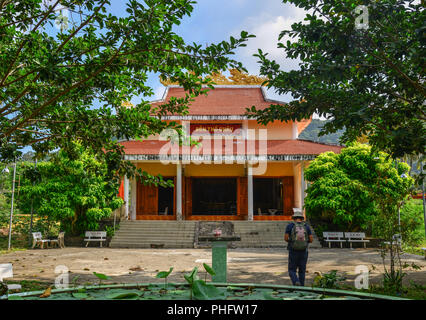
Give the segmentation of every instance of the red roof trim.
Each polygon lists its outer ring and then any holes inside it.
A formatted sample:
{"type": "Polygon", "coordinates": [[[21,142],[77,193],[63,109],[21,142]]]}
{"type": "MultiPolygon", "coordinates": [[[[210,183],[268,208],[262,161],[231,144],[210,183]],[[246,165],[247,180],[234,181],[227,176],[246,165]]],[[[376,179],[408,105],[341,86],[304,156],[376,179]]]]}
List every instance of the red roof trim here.
{"type": "Polygon", "coordinates": [[[329,151],[340,153],[342,146],[330,145],[304,140],[279,140],[257,141],[236,140],[226,141],[222,138],[221,143],[216,143],[219,141],[209,140],[201,141],[202,145],[198,150],[196,146],[189,147],[187,146],[180,146],[171,144],[167,145],[169,141],[150,140],[138,141],[130,141],[120,142],[124,147],[125,155],[157,155],[162,154],[166,155],[175,154],[192,154],[209,155],[213,154],[232,155],[246,154],[251,155],[265,154],[264,149],[267,155],[318,155],[324,152],[329,151]],[[215,153],[215,142],[217,148],[215,153]],[[249,148],[249,151],[245,151],[249,148]]]}

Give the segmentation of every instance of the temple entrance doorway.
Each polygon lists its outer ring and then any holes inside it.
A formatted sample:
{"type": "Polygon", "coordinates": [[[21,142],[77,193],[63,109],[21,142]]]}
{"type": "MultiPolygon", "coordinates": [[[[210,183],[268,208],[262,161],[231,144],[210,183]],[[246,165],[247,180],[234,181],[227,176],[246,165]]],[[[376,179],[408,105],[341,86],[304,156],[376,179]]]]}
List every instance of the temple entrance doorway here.
{"type": "Polygon", "coordinates": [[[192,215],[201,215],[214,216],[221,215],[230,216],[237,215],[237,178],[204,178],[192,178],[192,215]]]}
{"type": "Polygon", "coordinates": [[[258,215],[283,216],[283,207],[284,203],[283,198],[283,178],[253,178],[253,199],[254,215],[258,215]]]}
{"type": "MultiPolygon", "coordinates": [[[[138,179],[137,184],[136,211],[136,220],[147,220],[151,219],[156,220],[170,220],[175,219],[175,206],[176,196],[174,187],[165,187],[150,185],[144,185],[138,179]]],[[[176,183],[175,177],[164,177],[165,180],[172,180],[176,183]]]]}

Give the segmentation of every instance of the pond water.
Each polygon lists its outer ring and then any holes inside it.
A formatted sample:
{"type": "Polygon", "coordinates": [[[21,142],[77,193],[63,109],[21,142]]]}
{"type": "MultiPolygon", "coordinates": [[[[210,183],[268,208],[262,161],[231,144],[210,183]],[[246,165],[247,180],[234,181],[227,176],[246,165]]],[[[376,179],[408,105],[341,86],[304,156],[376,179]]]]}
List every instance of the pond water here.
{"type": "MultiPolygon", "coordinates": [[[[243,285],[239,284],[215,284],[209,283],[201,287],[192,287],[192,291],[187,284],[177,284],[169,283],[166,288],[164,284],[145,284],[98,286],[83,287],[70,289],[55,289],[46,297],[41,297],[44,292],[29,292],[9,295],[9,300],[111,300],[188,300],[192,299],[203,300],[318,300],[344,300],[377,299],[395,299],[395,297],[382,296],[370,294],[349,291],[320,289],[318,288],[312,289],[305,287],[277,286],[270,286],[250,284],[243,285]]],[[[0,298],[8,299],[4,296],[0,298]]]]}

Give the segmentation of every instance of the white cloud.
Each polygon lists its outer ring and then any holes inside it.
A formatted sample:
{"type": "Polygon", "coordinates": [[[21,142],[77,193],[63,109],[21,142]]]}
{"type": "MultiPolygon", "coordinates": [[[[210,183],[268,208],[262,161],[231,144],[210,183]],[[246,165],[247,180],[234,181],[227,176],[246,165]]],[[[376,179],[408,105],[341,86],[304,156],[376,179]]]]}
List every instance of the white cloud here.
{"type": "MultiPolygon", "coordinates": [[[[306,12],[299,8],[287,4],[282,6],[283,10],[275,12],[270,8],[253,16],[246,18],[242,25],[240,25],[240,30],[245,30],[252,34],[256,35],[256,38],[252,38],[248,41],[247,46],[239,51],[242,62],[246,67],[250,73],[258,74],[259,66],[257,63],[257,58],[252,56],[260,49],[265,53],[268,53],[268,58],[276,61],[281,65],[281,69],[288,71],[294,69],[298,69],[298,60],[290,59],[286,58],[285,50],[277,47],[279,34],[284,30],[290,30],[293,23],[302,21],[305,16],[306,12]]],[[[295,41],[286,36],[279,41],[284,43],[288,40],[295,41]]]]}

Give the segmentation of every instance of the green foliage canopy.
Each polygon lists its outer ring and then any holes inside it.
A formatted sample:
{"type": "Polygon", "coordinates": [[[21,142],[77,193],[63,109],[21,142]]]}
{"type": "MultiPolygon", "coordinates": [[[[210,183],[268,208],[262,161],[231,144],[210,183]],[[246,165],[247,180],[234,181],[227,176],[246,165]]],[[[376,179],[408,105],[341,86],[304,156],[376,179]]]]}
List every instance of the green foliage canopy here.
{"type": "Polygon", "coordinates": [[[97,160],[93,153],[88,151],[82,145],[74,144],[74,152],[80,156],[76,159],[70,157],[66,151],[60,151],[49,162],[39,162],[35,171],[33,163],[26,168],[26,179],[22,181],[21,194],[22,207],[33,205],[35,213],[40,216],[47,216],[49,220],[61,222],[61,228],[67,232],[74,234],[79,234],[87,230],[97,230],[99,220],[110,216],[112,212],[124,203],[117,195],[118,186],[107,178],[107,165],[97,160]]]}
{"type": "Polygon", "coordinates": [[[329,221],[347,230],[359,228],[365,229],[379,213],[378,200],[384,198],[394,200],[393,204],[407,195],[414,180],[408,175],[409,167],[406,163],[398,163],[397,168],[387,154],[382,152],[372,153],[370,146],[358,144],[342,149],[340,155],[332,152],[327,152],[320,155],[305,169],[305,179],[311,183],[307,190],[307,196],[304,201],[308,217],[329,221]]]}
{"type": "Polygon", "coordinates": [[[162,122],[161,117],[168,113],[185,113],[188,104],[194,97],[207,92],[203,85],[210,85],[212,80],[202,76],[232,68],[243,69],[241,63],[229,58],[237,47],[244,46],[247,39],[252,36],[243,30],[240,37],[205,46],[185,43],[184,39],[172,31],[183,19],[191,14],[195,2],[191,0],[129,0],[125,3],[126,15],[118,16],[112,11],[109,0],[25,0],[19,1],[0,1],[0,159],[14,159],[18,147],[32,146],[39,158],[58,148],[72,149],[72,141],[79,139],[86,146],[92,148],[99,158],[103,157],[108,164],[110,171],[122,176],[126,173],[130,176],[134,175],[136,168],[129,162],[122,161],[123,149],[116,143],[117,139],[136,139],[159,133],[166,128],[181,128],[175,122],[162,122]],[[144,99],[133,107],[126,107],[123,103],[135,97],[149,97],[154,94],[153,89],[146,84],[149,74],[157,74],[180,84],[188,91],[185,97],[173,99],[154,109],[144,99]],[[65,7],[70,17],[62,14],[65,7]]]}
{"type": "Polygon", "coordinates": [[[323,127],[322,134],[328,134],[346,128],[343,142],[355,141],[357,137],[367,135],[371,144],[376,148],[390,154],[395,158],[410,154],[424,154],[426,142],[425,109],[425,76],[426,38],[425,28],[426,14],[423,1],[395,0],[374,1],[344,0],[284,0],[285,3],[291,3],[308,12],[303,22],[294,23],[289,30],[282,31],[279,37],[278,47],[283,48],[288,58],[299,59],[299,70],[283,71],[275,60],[269,60],[266,53],[259,50],[257,56],[261,65],[260,73],[268,78],[268,87],[273,88],[280,94],[291,93],[295,99],[286,106],[273,105],[263,110],[258,110],[254,107],[247,111],[262,123],[278,119],[283,121],[307,119],[314,113],[332,120],[323,127]],[[368,16],[368,29],[356,28],[356,20],[365,12],[368,16]],[[365,5],[369,12],[355,11],[359,5],[365,5]],[[283,42],[284,37],[291,39],[283,42]]]}

